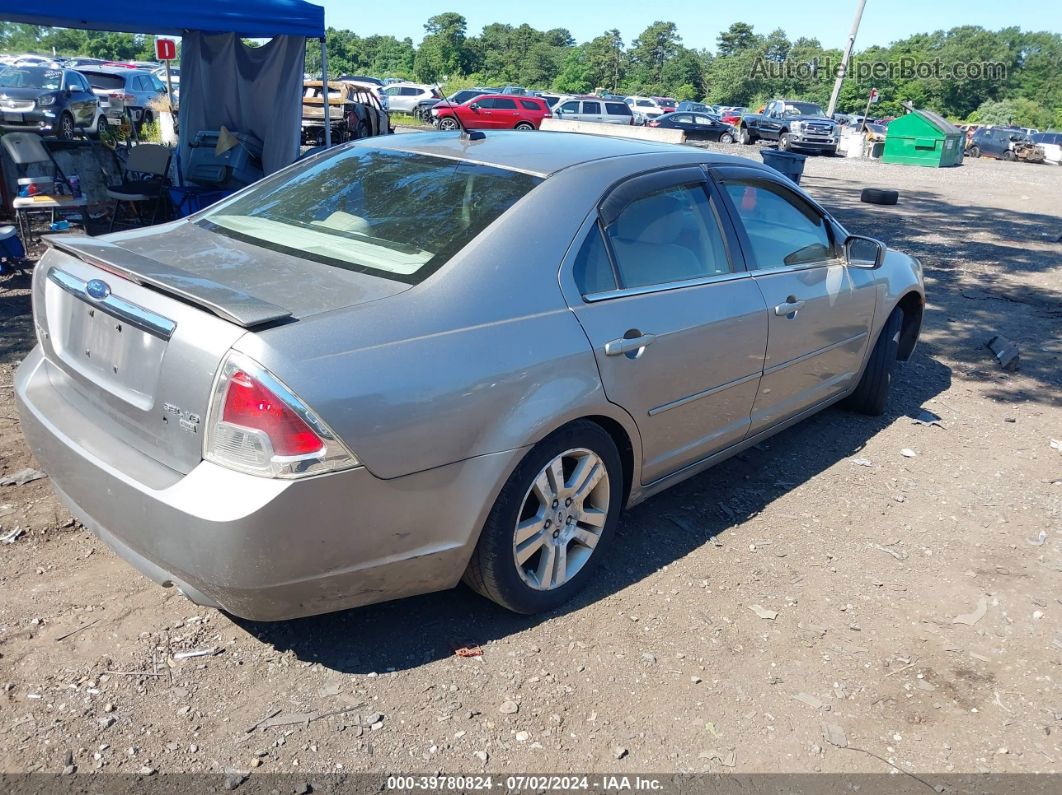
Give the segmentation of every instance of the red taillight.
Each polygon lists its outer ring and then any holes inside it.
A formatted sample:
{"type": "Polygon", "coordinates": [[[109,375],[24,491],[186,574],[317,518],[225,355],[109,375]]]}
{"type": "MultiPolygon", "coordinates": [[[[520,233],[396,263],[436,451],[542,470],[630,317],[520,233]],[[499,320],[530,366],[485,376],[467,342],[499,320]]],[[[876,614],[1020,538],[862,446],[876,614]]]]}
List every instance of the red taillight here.
{"type": "Polygon", "coordinates": [[[324,443],[297,414],[271,392],[249,375],[240,370],[232,374],[228,387],[221,419],[227,423],[260,431],[268,436],[275,455],[284,456],[298,456],[317,453],[324,449],[324,443]]]}
{"type": "Polygon", "coordinates": [[[119,91],[112,92],[108,95],[113,99],[118,100],[125,102],[130,102],[135,100],[134,95],[119,91]]]}

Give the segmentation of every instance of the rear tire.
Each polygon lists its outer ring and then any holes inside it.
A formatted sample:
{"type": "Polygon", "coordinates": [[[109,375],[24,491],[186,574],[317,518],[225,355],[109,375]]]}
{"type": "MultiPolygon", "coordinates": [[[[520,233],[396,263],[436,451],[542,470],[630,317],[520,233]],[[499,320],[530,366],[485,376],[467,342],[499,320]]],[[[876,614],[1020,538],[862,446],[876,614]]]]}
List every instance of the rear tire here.
{"type": "Polygon", "coordinates": [[[534,125],[529,122],[521,122],[515,125],[515,130],[526,131],[533,130],[535,129],[534,125]]]}
{"type": "Polygon", "coordinates": [[[610,435],[594,422],[579,420],[559,429],[536,445],[518,465],[499,494],[488,517],[463,578],[472,589],[513,612],[528,614],[551,610],[565,602],[586,585],[606,549],[617,524],[623,498],[623,472],[619,454],[610,435]],[[562,461],[560,479],[547,474],[558,459],[562,461]],[[560,516],[572,512],[574,523],[560,516]],[[529,528],[542,528],[529,535],[529,528]],[[551,584],[555,575],[561,584],[551,584]],[[546,494],[547,502],[537,495],[546,494]],[[566,541],[565,534],[575,534],[566,541]]]}
{"type": "Polygon", "coordinates": [[[892,374],[896,363],[903,318],[902,309],[896,308],[889,317],[879,336],[871,353],[862,377],[854,392],[844,400],[843,405],[852,410],[876,417],[884,412],[890,389],[892,374]]]}
{"type": "Polygon", "coordinates": [[[756,139],[754,135],[749,131],[747,127],[743,126],[739,128],[739,142],[743,145],[750,145],[754,143],[756,139]]]}

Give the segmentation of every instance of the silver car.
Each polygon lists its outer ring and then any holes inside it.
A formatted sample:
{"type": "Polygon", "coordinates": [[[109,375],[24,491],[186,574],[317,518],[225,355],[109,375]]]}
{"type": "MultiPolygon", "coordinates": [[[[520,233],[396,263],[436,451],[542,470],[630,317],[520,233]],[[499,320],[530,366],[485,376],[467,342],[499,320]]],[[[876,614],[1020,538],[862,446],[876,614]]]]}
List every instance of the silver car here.
{"type": "Polygon", "coordinates": [[[355,142],[306,159],[185,220],[101,238],[56,236],[35,270],[33,300],[39,342],[17,371],[16,388],[24,432],[53,485],[77,518],[147,576],[202,603],[254,620],[286,619],[450,588],[461,581],[512,610],[528,613],[557,607],[587,582],[615,535],[619,512],[841,399],[864,412],[882,412],[895,362],[912,355],[925,305],[919,261],[847,231],[793,183],[760,164],[685,147],[580,134],[414,133],[355,142]]]}

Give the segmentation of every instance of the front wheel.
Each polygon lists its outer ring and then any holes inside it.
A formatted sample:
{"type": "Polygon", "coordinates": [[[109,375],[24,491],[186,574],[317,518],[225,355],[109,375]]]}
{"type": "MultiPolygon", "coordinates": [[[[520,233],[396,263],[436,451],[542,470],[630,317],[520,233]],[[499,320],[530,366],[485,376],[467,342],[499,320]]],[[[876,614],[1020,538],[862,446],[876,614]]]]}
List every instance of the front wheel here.
{"type": "Polygon", "coordinates": [[[1011,161],[1015,160],[1015,155],[1012,150],[1007,150],[1002,153],[1002,159],[1005,161],[1011,161]]]}
{"type": "Polygon", "coordinates": [[[783,131],[779,138],[778,147],[780,151],[788,152],[791,151],[791,143],[789,133],[783,131]]]}
{"type": "Polygon", "coordinates": [[[869,357],[862,377],[854,392],[844,402],[845,407],[861,413],[877,416],[884,412],[890,388],[893,371],[896,363],[903,318],[903,311],[897,307],[888,318],[869,357]]]}
{"type": "Polygon", "coordinates": [[[533,130],[535,129],[534,125],[529,122],[521,122],[515,125],[515,130],[526,131],[533,130]]]}
{"type": "Polygon", "coordinates": [[[457,121],[451,117],[444,117],[438,121],[438,126],[440,130],[447,131],[453,131],[459,129],[459,125],[457,121]]]}
{"type": "Polygon", "coordinates": [[[73,116],[68,112],[63,112],[60,118],[58,130],[58,136],[61,140],[68,141],[72,140],[75,136],[76,132],[76,126],[73,116]]]}
{"type": "Polygon", "coordinates": [[[719,139],[719,143],[730,144],[734,143],[734,136],[730,133],[724,133],[720,135],[719,139]]]}
{"type": "Polygon", "coordinates": [[[967,151],[967,155],[972,158],[979,158],[981,155],[981,151],[977,145],[970,147],[967,151]]]}
{"type": "Polygon", "coordinates": [[[556,608],[585,586],[610,539],[618,520],[623,494],[622,465],[613,439],[598,425],[589,421],[577,421],[553,433],[533,448],[515,470],[502,489],[486,521],[463,580],[482,595],[515,612],[529,614],[556,608]]]}

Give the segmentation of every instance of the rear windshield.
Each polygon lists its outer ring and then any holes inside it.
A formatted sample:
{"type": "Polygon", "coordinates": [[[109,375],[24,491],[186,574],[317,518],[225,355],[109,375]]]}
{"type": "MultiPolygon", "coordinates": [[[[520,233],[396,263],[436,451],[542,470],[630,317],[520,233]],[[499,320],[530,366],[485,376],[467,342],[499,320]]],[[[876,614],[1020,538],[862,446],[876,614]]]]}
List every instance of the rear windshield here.
{"type": "Polygon", "coordinates": [[[303,168],[267,180],[236,198],[218,205],[200,216],[199,223],[220,234],[324,264],[415,284],[440,267],[539,183],[541,178],[494,167],[403,152],[357,147],[322,159],[312,158],[303,168]]]}
{"type": "Polygon", "coordinates": [[[81,71],[82,75],[87,79],[93,88],[102,89],[121,89],[125,87],[125,76],[98,72],[81,71]]]}

